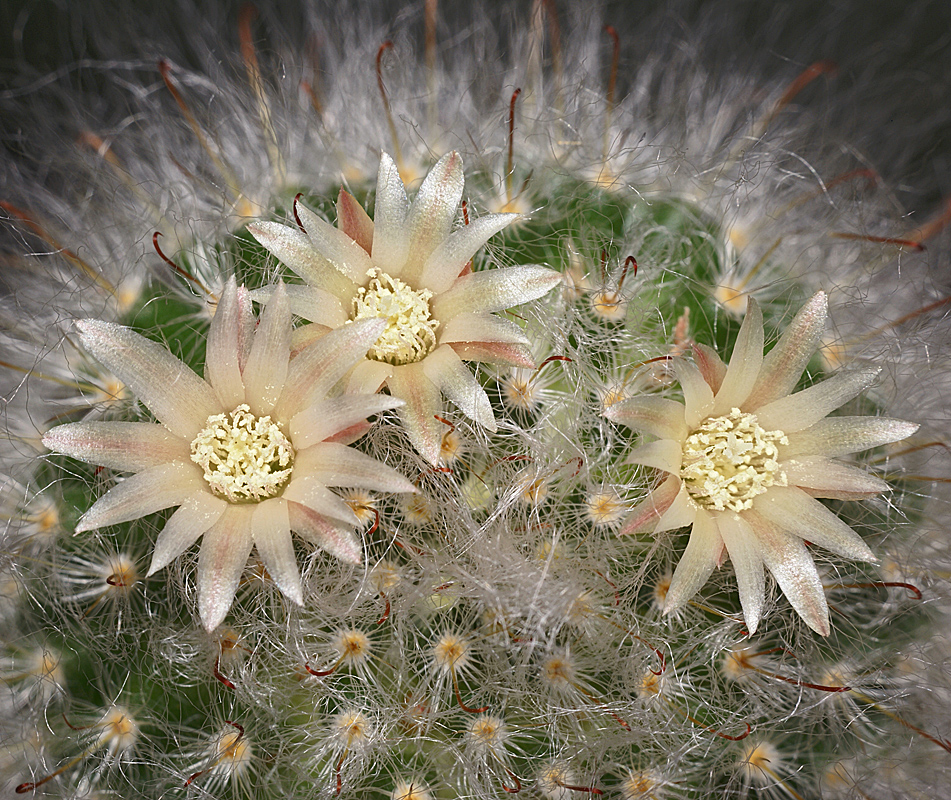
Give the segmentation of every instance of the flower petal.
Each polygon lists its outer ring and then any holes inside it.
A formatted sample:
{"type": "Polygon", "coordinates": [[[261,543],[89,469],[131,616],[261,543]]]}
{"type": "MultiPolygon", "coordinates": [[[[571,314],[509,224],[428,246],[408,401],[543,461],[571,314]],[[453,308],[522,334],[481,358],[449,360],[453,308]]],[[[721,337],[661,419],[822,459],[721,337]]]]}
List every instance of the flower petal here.
{"type": "Polygon", "coordinates": [[[337,217],[337,227],[358,244],[367,254],[371,254],[374,232],[374,224],[363,207],[356,200],[353,196],[341,188],[339,192],[336,205],[337,217]]]}
{"type": "Polygon", "coordinates": [[[758,540],[763,562],[773,575],[790,604],[811,629],[823,636],[828,636],[830,632],[829,614],[824,590],[812,557],[801,539],[791,534],[751,510],[744,515],[744,519],[750,526],[758,540]]]}
{"type": "Polygon", "coordinates": [[[698,368],[681,358],[675,358],[673,362],[673,367],[684,394],[685,421],[689,429],[696,428],[710,413],[713,407],[714,393],[698,368]]]}
{"type": "Polygon", "coordinates": [[[715,416],[729,413],[732,408],[740,408],[749,395],[755,383],[762,364],[764,339],[762,313],[757,302],[751,296],[748,301],[747,312],[740,329],[728,367],[719,390],[716,395],[711,415],[715,416]]]}
{"type": "Polygon", "coordinates": [[[789,485],[801,487],[808,490],[813,497],[827,497],[847,499],[873,496],[890,490],[890,484],[858,467],[842,463],[820,456],[807,456],[800,458],[780,462],[780,467],[787,477],[789,485]]]}
{"type": "Polygon", "coordinates": [[[464,181],[462,159],[458,152],[453,151],[443,156],[427,175],[420,187],[416,197],[406,216],[406,226],[408,241],[407,257],[398,277],[412,285],[425,285],[420,282],[423,268],[431,254],[449,236],[462,196],[464,181]]]}
{"type": "MultiPolygon", "coordinates": [[[[321,515],[331,517],[344,524],[355,525],[359,522],[352,508],[341,498],[329,490],[317,474],[310,474],[305,462],[299,469],[295,463],[294,473],[290,483],[285,489],[282,496],[285,500],[307,507],[321,515]]],[[[305,456],[307,451],[303,451],[299,456],[305,456]]]]}
{"type": "Polygon", "coordinates": [[[215,524],[224,512],[228,505],[226,500],[216,497],[209,491],[203,489],[188,496],[171,516],[157,538],[150,567],[147,575],[150,576],[168,564],[188,549],[198,538],[215,524]]]}
{"type": "Polygon", "coordinates": [[[246,401],[254,415],[266,415],[272,410],[280,395],[287,375],[292,331],[291,316],[286,292],[283,284],[279,284],[263,312],[253,338],[253,343],[243,373],[246,390],[246,401]]]}
{"type": "MultiPolygon", "coordinates": [[[[350,319],[343,303],[339,297],[315,286],[305,285],[284,285],[291,313],[309,321],[333,329],[344,324],[350,319]]],[[[252,300],[263,304],[267,303],[273,293],[272,286],[256,290],[251,293],[252,300]]]]}
{"type": "Polygon", "coordinates": [[[679,474],[682,464],[682,448],[679,442],[668,439],[662,439],[635,447],[629,453],[626,459],[628,463],[637,464],[650,467],[670,473],[679,474]]]}
{"type": "Polygon", "coordinates": [[[387,383],[391,394],[405,401],[406,405],[396,411],[406,432],[415,449],[428,461],[435,466],[440,460],[442,439],[446,426],[434,417],[442,410],[440,390],[425,374],[420,364],[411,364],[395,368],[387,383]]]}
{"type": "Polygon", "coordinates": [[[338,397],[316,402],[297,414],[291,419],[288,430],[291,440],[298,451],[324,441],[358,423],[363,422],[370,416],[399,407],[404,403],[397,398],[378,394],[347,394],[338,397]]]}
{"type": "Polygon", "coordinates": [[[454,342],[448,343],[460,358],[465,361],[476,361],[486,363],[532,369],[536,366],[528,345],[490,342],[454,342]]]}
{"type": "Polygon", "coordinates": [[[76,527],[76,533],[83,532],[136,519],[166,508],[181,504],[186,497],[205,486],[199,469],[193,464],[185,462],[171,462],[142,471],[123,480],[101,497],[82,517],[76,527]]]}
{"type": "Polygon", "coordinates": [[[780,448],[780,459],[785,460],[796,456],[815,455],[835,457],[862,451],[904,439],[916,432],[919,426],[913,423],[882,417],[862,417],[832,417],[821,420],[805,430],[789,435],[789,444],[780,448]]]}
{"type": "Polygon", "coordinates": [[[298,455],[298,463],[305,473],[314,477],[326,486],[339,486],[361,488],[384,492],[409,492],[413,493],[417,491],[413,484],[395,470],[376,459],[344,445],[325,442],[309,448],[298,455]]]}
{"type": "Polygon", "coordinates": [[[618,532],[619,536],[651,530],[656,524],[656,520],[664,514],[678,496],[682,487],[682,480],[677,475],[671,475],[649,493],[647,497],[633,508],[623,527],[618,532]]]}
{"type": "Polygon", "coordinates": [[[754,501],[753,510],[776,525],[807,541],[846,558],[868,562],[878,561],[875,555],[856,532],[817,500],[796,487],[781,487],[775,486],[754,501]]]}
{"type": "Polygon", "coordinates": [[[695,522],[698,509],[697,505],[690,497],[686,487],[682,483],[679,492],[665,512],[661,515],[653,532],[656,534],[689,526],[695,522]]]}
{"type": "Polygon", "coordinates": [[[358,564],[362,562],[362,548],[359,541],[353,531],[341,528],[326,518],[301,505],[292,502],[288,503],[289,521],[291,529],[310,542],[340,559],[349,563],[358,564]]]}
{"type": "Polygon", "coordinates": [[[366,283],[366,275],[374,267],[371,259],[365,250],[345,233],[325,221],[301,204],[297,204],[297,213],[306,232],[307,238],[314,249],[329,262],[341,274],[357,285],[366,283]]]}
{"type": "Polygon", "coordinates": [[[706,582],[720,560],[724,545],[717,528],[714,515],[700,509],[696,515],[688,543],[674,573],[664,601],[663,614],[668,614],[680,608],[688,602],[706,582]]]}
{"type": "Polygon", "coordinates": [[[203,428],[208,417],[221,411],[220,404],[212,388],[186,365],[173,356],[165,347],[149,340],[128,328],[112,323],[95,320],[83,320],[77,323],[84,347],[119,379],[173,433],[191,439],[203,428]]]}
{"type": "Polygon", "coordinates": [[[92,464],[122,471],[137,472],[172,461],[187,461],[189,457],[188,441],[172,434],[164,426],[148,423],[91,421],[61,425],[50,430],[43,438],[43,445],[52,450],[92,464]]]}
{"type": "Polygon", "coordinates": [[[562,282],[561,274],[545,267],[528,265],[486,270],[466,275],[460,278],[445,292],[433,298],[431,305],[433,317],[442,320],[448,320],[464,312],[482,313],[500,311],[542,297],[562,282]]]}
{"type": "Polygon", "coordinates": [[[706,345],[695,343],[693,347],[694,359],[704,379],[715,394],[719,391],[728,368],[716,351],[706,345]]]}
{"type": "Polygon", "coordinates": [[[828,379],[797,393],[783,397],[759,408],[756,414],[759,424],[766,430],[780,429],[788,434],[800,431],[814,424],[834,410],[853,398],[873,383],[880,371],[881,367],[870,367],[850,372],[841,372],[828,379]]]}
{"type": "Polygon", "coordinates": [[[381,319],[368,319],[348,324],[328,333],[303,350],[291,361],[283,391],[274,411],[277,419],[289,419],[309,404],[324,398],[328,393],[353,366],[364,358],[371,345],[375,342],[385,327],[385,321],[381,319]]]}
{"type": "Polygon", "coordinates": [[[603,415],[613,421],[631,428],[638,432],[653,435],[663,439],[669,439],[681,443],[687,438],[688,430],[684,417],[685,408],[681,403],[658,397],[642,397],[638,396],[614,403],[605,408],[603,415]]]}
{"type": "Polygon", "coordinates": [[[340,272],[313,247],[309,239],[302,231],[275,222],[259,221],[248,225],[247,230],[260,244],[303,279],[306,283],[324,290],[337,297],[343,298],[352,296],[356,289],[355,283],[340,272]]]}
{"type": "Polygon", "coordinates": [[[440,243],[429,257],[423,267],[419,283],[437,295],[447,290],[459,276],[464,267],[491,237],[521,217],[517,214],[490,214],[471,221],[468,225],[450,234],[444,241],[440,243]]]}
{"type": "Polygon", "coordinates": [[[521,328],[515,323],[492,314],[464,312],[447,321],[438,334],[438,343],[473,343],[494,342],[525,345],[531,344],[521,328]]]}
{"type": "Polygon", "coordinates": [[[489,399],[483,388],[460,358],[450,346],[446,345],[437,348],[421,362],[423,372],[441,392],[467,416],[492,432],[497,431],[497,426],[489,399]]]}
{"type": "Polygon", "coordinates": [[[745,404],[745,410],[752,411],[787,395],[792,391],[806,367],[809,360],[819,347],[826,323],[828,303],[825,293],[820,291],[813,296],[799,311],[770,352],[765,356],[756,384],[745,404]]]}
{"type": "Polygon", "coordinates": [[[754,634],[761,618],[765,600],[765,578],[760,547],[756,536],[750,527],[738,514],[719,514],[717,518],[718,529],[728,552],[736,575],[739,595],[749,636],[754,634]]]}
{"type": "Polygon", "coordinates": [[[280,591],[293,602],[299,606],[303,605],[301,579],[291,536],[287,501],[281,497],[275,497],[257,504],[251,515],[250,526],[251,536],[258,554],[270,576],[280,591]]]}
{"type": "Polygon", "coordinates": [[[223,621],[231,606],[252,547],[251,526],[251,510],[249,506],[228,504],[222,516],[204,535],[199,556],[197,572],[199,616],[206,630],[211,632],[223,621]]]}
{"type": "Polygon", "coordinates": [[[379,391],[394,371],[394,366],[384,362],[380,362],[368,359],[358,362],[348,378],[346,392],[350,394],[373,394],[379,391]]]}
{"type": "Polygon", "coordinates": [[[251,314],[251,305],[246,292],[242,289],[240,293],[233,276],[227,282],[219,300],[207,337],[205,364],[205,375],[224,409],[232,409],[245,401],[245,389],[241,373],[241,357],[246,344],[241,340],[248,334],[247,319],[251,314]]]}
{"type": "Polygon", "coordinates": [[[410,205],[396,164],[388,154],[382,152],[379,166],[373,225],[374,223],[372,250],[373,262],[385,272],[395,277],[396,273],[401,270],[407,259],[408,244],[406,220],[410,205]]]}

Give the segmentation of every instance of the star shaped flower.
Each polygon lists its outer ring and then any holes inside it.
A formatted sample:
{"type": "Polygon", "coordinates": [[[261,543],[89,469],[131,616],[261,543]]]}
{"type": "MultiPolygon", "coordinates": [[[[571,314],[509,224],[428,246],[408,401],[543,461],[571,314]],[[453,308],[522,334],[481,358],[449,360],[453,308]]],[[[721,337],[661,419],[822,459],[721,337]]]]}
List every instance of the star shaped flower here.
{"type": "Polygon", "coordinates": [[[561,274],[541,266],[520,266],[471,272],[471,260],[491,236],[520,218],[518,214],[488,214],[453,230],[465,184],[461,156],[453,151],[440,159],[424,180],[413,203],[409,202],[395,163],[386,153],[381,156],[373,221],[351,195],[341,189],[337,204],[337,229],[298,205],[299,229],[267,221],[252,223],[247,230],[268,250],[305,280],[307,286],[287,287],[294,312],[316,324],[318,334],[367,318],[384,317],[387,325],[350,376],[350,388],[374,392],[383,386],[407,403],[397,411],[415,448],[432,463],[438,463],[445,426],[437,420],[443,394],[469,417],[493,432],[497,426],[487,394],[463,361],[480,361],[516,367],[534,367],[528,340],[517,325],[493,313],[541,297],[561,282],[561,274]]]}
{"type": "Polygon", "coordinates": [[[360,563],[362,550],[352,530],[359,524],[348,504],[326,487],[344,486],[396,492],[415,491],[406,479],[381,463],[333,439],[350,438],[372,414],[402,405],[398,399],[377,395],[331,395],[330,391],[381,334],[383,320],[367,320],[331,333],[290,360],[291,312],[285,289],[279,285],[256,325],[248,292],[231,280],[224,290],[208,334],[204,380],[163,347],[120,325],[94,320],[77,323],[84,348],[127,385],[159,422],[84,422],[59,426],[49,431],[43,441],[51,450],[119,471],[134,473],[109,490],[80,518],[77,533],[128,521],[178,505],[156,540],[149,576],[173,560],[203,536],[198,564],[199,613],[206,629],[214,630],[228,612],[253,545],[278,588],[294,603],[303,604],[302,587],[290,531],[347,562],[360,563]]]}
{"type": "Polygon", "coordinates": [[[790,395],[819,343],[827,315],[827,297],[820,291],[800,311],[771,351],[763,356],[764,332],[760,307],[751,299],[728,367],[713,350],[700,344],[694,347],[695,364],[677,358],[673,364],[684,394],[684,403],[657,397],[636,397],[608,406],[604,416],[658,440],[635,447],[628,460],[669,474],[636,508],[620,534],[647,531],[659,533],[692,525],[689,542],[676,569],[665,600],[665,614],[680,608],[699,590],[727,553],[733,563],[747,629],[754,634],[761,617],[765,594],[764,566],[770,571],[796,611],[812,629],[824,636],[830,633],[828,609],[818,572],[804,540],[847,558],[872,562],[877,558],[855,532],[815,498],[860,499],[889,490],[888,484],[856,467],[835,460],[839,457],[907,438],[919,428],[913,423],[879,417],[826,417],[869,386],[879,373],[879,367],[844,372],[790,395]]]}

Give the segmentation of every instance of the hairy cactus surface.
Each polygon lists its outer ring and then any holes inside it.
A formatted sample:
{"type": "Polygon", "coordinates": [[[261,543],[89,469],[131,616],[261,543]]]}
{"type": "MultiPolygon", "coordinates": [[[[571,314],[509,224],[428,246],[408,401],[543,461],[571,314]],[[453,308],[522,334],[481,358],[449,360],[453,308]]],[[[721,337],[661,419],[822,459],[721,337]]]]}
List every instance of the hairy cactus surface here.
{"type": "MultiPolygon", "coordinates": [[[[829,54],[808,53],[800,65],[710,64],[702,35],[663,13],[647,22],[651,47],[603,8],[547,1],[446,11],[434,0],[393,8],[376,3],[204,7],[182,0],[172,10],[68,11],[82,54],[60,69],[35,69],[24,55],[0,92],[5,157],[0,175],[2,463],[0,474],[0,792],[6,797],[453,799],[462,798],[926,798],[949,796],[951,725],[948,393],[951,389],[947,206],[910,213],[859,145],[852,145],[829,54]]],[[[14,41],[38,22],[24,11],[14,41]]]]}

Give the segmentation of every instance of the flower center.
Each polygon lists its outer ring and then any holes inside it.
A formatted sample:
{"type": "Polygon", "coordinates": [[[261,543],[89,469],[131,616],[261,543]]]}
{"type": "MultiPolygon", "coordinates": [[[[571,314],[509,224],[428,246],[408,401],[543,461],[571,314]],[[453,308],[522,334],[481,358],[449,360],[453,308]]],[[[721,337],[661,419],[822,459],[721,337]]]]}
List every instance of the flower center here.
{"type": "Polygon", "coordinates": [[[729,415],[708,418],[701,423],[700,427],[688,436],[684,444],[681,476],[692,499],[702,506],[721,511],[727,510],[739,512],[750,508],[755,497],[765,492],[772,485],[787,486],[786,476],[778,464],[778,445],[788,444],[788,439],[782,431],[766,431],[759,424],[755,415],[743,412],[734,407],[729,415]]]}
{"type": "Polygon", "coordinates": [[[191,444],[191,460],[200,465],[213,493],[233,503],[257,502],[278,495],[290,480],[295,454],[292,444],[269,416],[257,417],[251,413],[248,405],[242,404],[229,414],[210,415],[205,426],[191,444]]]}
{"type": "Polygon", "coordinates": [[[369,272],[371,279],[367,287],[359,289],[353,301],[352,321],[370,318],[384,318],[387,323],[386,328],[367,354],[369,358],[398,366],[420,361],[434,349],[436,344],[435,332],[440,323],[431,317],[429,302],[433,295],[429,290],[414,290],[403,282],[375,268],[369,272]]]}

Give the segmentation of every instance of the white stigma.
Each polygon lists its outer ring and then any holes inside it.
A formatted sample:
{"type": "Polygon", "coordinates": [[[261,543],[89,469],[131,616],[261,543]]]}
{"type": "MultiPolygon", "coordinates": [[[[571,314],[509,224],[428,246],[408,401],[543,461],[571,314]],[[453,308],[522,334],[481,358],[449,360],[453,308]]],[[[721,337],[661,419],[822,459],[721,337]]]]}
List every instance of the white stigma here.
{"type": "Polygon", "coordinates": [[[242,404],[229,414],[209,415],[205,427],[191,443],[191,460],[201,466],[213,493],[234,503],[257,502],[278,495],[289,482],[293,467],[295,452],[290,441],[269,416],[257,417],[251,413],[248,405],[242,404]]]}
{"type": "Polygon", "coordinates": [[[686,440],[683,447],[683,460],[680,474],[692,499],[702,506],[719,511],[729,510],[739,512],[750,508],[755,497],[765,492],[773,485],[787,486],[787,480],[778,463],[778,445],[788,444],[788,439],[782,431],[766,431],[759,424],[755,416],[733,407],[729,415],[707,418],[686,440]]]}
{"type": "Polygon", "coordinates": [[[373,269],[368,273],[371,279],[367,287],[359,289],[353,301],[352,321],[371,318],[385,318],[387,325],[383,332],[368,353],[368,358],[398,366],[420,361],[436,347],[436,330],[440,323],[431,317],[429,302],[433,295],[429,290],[414,290],[403,282],[377,269],[373,269]]]}

